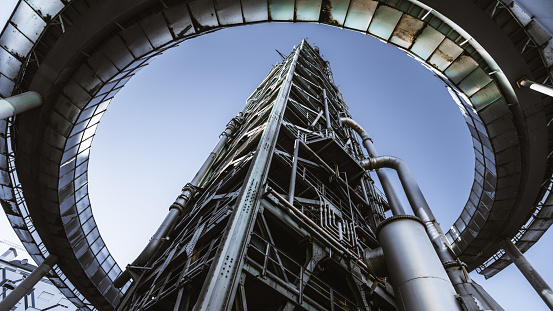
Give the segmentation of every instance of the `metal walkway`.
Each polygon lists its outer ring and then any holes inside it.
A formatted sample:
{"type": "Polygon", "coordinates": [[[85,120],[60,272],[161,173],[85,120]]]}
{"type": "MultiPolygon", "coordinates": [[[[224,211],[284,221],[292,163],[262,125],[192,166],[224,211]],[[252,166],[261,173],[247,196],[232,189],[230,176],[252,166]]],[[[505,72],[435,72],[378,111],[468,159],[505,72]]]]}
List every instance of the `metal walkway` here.
{"type": "Polygon", "coordinates": [[[512,238],[523,252],[532,246],[552,223],[551,190],[553,134],[549,123],[553,116],[552,99],[516,86],[516,81],[524,77],[540,83],[551,81],[553,58],[553,41],[548,33],[515,3],[507,0],[411,1],[347,1],[341,0],[267,1],[156,1],[58,0],[20,1],[0,37],[0,98],[30,90],[38,91],[46,99],[43,108],[19,116],[16,128],[8,121],[0,121],[0,150],[2,154],[0,181],[2,205],[12,225],[27,249],[39,264],[50,252],[62,257],[50,278],[78,307],[110,309],[117,305],[123,293],[111,284],[120,270],[105,246],[96,227],[88,197],[87,182],[88,153],[98,123],[110,101],[132,76],[153,57],[183,41],[226,27],[273,21],[316,22],[361,32],[398,47],[423,63],[448,85],[457,99],[473,138],[476,161],[475,180],[465,208],[447,235],[460,258],[486,276],[492,276],[511,262],[503,259],[496,239],[506,236],[512,238]]]}

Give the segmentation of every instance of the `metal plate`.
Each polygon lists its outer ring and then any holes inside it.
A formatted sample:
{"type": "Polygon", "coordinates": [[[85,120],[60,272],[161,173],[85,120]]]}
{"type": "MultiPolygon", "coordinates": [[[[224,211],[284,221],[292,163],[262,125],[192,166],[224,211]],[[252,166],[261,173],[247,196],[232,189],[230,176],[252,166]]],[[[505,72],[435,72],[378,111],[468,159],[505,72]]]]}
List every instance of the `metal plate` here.
{"type": "Polygon", "coordinates": [[[301,21],[318,21],[321,13],[321,0],[296,0],[296,20],[301,21]]]}
{"type": "Polygon", "coordinates": [[[421,21],[407,14],[403,14],[398,24],[393,32],[390,42],[395,44],[408,50],[414,42],[417,36],[421,31],[425,24],[421,21]]]}
{"type": "Polygon", "coordinates": [[[269,19],[268,15],[268,6],[267,2],[263,1],[253,0],[242,0],[242,9],[244,17],[246,23],[249,23],[261,21],[266,21],[269,19]]]}
{"type": "Polygon", "coordinates": [[[190,12],[190,16],[195,26],[197,31],[206,31],[213,28],[218,26],[218,22],[217,17],[212,1],[197,0],[189,3],[190,12]]]}
{"type": "Polygon", "coordinates": [[[420,34],[417,38],[415,42],[412,46],[411,51],[413,53],[425,61],[430,56],[441,43],[445,37],[445,36],[433,28],[427,25],[420,34]]]}
{"type": "Polygon", "coordinates": [[[347,15],[344,25],[345,27],[359,30],[364,32],[367,31],[375,12],[378,5],[378,1],[364,0],[351,0],[351,1],[347,15]]]}
{"type": "Polygon", "coordinates": [[[214,2],[215,7],[219,20],[220,25],[226,25],[239,24],[243,23],[242,12],[240,1],[234,0],[218,0],[214,2]]]}
{"type": "Polygon", "coordinates": [[[182,38],[186,36],[195,32],[190,16],[187,6],[183,4],[168,9],[163,12],[166,20],[168,29],[172,32],[175,38],[182,38]]]}
{"type": "Polygon", "coordinates": [[[380,6],[376,11],[374,16],[371,22],[369,27],[368,32],[384,40],[388,40],[392,34],[402,15],[402,12],[387,6],[380,6]]]}
{"type": "Polygon", "coordinates": [[[430,64],[439,70],[442,71],[446,70],[447,67],[454,62],[455,59],[463,52],[462,48],[448,38],[445,39],[438,47],[434,52],[428,61],[430,64]]]}
{"type": "Polygon", "coordinates": [[[276,21],[293,21],[294,18],[295,2],[294,0],[273,0],[269,2],[269,19],[276,21]]]}

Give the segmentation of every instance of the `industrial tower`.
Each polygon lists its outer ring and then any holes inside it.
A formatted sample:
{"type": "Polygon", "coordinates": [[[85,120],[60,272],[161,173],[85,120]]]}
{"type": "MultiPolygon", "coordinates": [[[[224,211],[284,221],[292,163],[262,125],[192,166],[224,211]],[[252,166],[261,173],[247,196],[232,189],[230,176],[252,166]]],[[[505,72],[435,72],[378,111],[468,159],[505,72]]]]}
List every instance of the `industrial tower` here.
{"type": "Polygon", "coordinates": [[[475,290],[461,262],[455,258],[414,180],[401,160],[391,157],[378,157],[366,132],[352,120],[341,94],[334,84],[328,61],[323,60],[318,51],[303,40],[281,64],[274,66],[263,82],[248,99],[244,110],[229,122],[218,143],[192,181],[185,186],[160,227],[141,254],[113,283],[118,287],[129,287],[117,310],[238,310],[479,310],[475,300],[492,301],[483,305],[493,310],[503,310],[479,287],[475,290]],[[417,217],[405,213],[384,171],[378,168],[396,168],[417,217]],[[388,201],[375,187],[366,169],[376,169],[388,201]],[[369,159],[365,161],[362,146],[368,150],[369,159]],[[394,216],[386,218],[385,213],[389,208],[394,216]]]}
{"type": "Polygon", "coordinates": [[[276,65],[249,98],[243,111],[229,123],[218,144],[192,183],[184,187],[183,194],[172,207],[181,217],[167,235],[168,239],[150,257],[128,269],[134,280],[120,306],[119,310],[191,310],[224,310],[232,305],[241,310],[269,310],[293,310],[297,304],[312,310],[354,310],[376,306],[383,310],[395,310],[390,287],[378,282],[361,260],[363,248],[378,246],[374,229],[383,219],[387,204],[359,163],[363,156],[360,145],[352,131],[339,125],[339,116],[348,116],[347,107],[333,81],[328,62],[323,60],[316,49],[303,41],[280,65],[276,65]],[[148,264],[148,270],[137,267],[148,264]]]}

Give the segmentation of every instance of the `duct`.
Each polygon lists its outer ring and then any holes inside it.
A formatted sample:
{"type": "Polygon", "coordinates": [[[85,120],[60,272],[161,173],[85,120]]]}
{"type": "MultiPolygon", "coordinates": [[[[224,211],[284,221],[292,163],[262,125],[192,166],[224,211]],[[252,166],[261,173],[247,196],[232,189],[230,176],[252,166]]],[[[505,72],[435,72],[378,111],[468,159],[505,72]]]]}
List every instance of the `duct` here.
{"type": "MultiPolygon", "coordinates": [[[[144,249],[129,267],[142,267],[147,264],[159,248],[163,242],[167,240],[171,229],[173,228],[180,216],[185,214],[190,211],[188,204],[197,192],[198,188],[206,176],[217,155],[223,148],[244,121],[243,115],[241,114],[231,120],[227,125],[225,131],[221,134],[220,139],[190,183],[184,186],[181,193],[170,207],[169,212],[144,249]]],[[[114,281],[114,287],[121,288],[131,279],[131,274],[128,266],[114,281]]]]}
{"type": "Polygon", "coordinates": [[[43,101],[41,96],[38,92],[30,91],[24,93],[3,99],[0,99],[0,119],[5,119],[11,117],[15,115],[34,108],[42,105],[43,101]]]}
{"type": "MultiPolygon", "coordinates": [[[[404,215],[405,213],[398,196],[394,189],[386,172],[382,170],[376,169],[376,172],[381,184],[393,214],[394,215],[404,215]]],[[[351,119],[342,117],[340,120],[341,123],[351,128],[358,133],[362,140],[363,145],[366,149],[369,154],[370,159],[378,156],[371,139],[367,133],[358,123],[351,119]]]]}
{"type": "Polygon", "coordinates": [[[26,294],[30,292],[33,288],[52,268],[56,264],[58,257],[54,255],[50,255],[29,275],[11,292],[8,294],[6,298],[0,301],[0,310],[11,310],[26,294]]]}

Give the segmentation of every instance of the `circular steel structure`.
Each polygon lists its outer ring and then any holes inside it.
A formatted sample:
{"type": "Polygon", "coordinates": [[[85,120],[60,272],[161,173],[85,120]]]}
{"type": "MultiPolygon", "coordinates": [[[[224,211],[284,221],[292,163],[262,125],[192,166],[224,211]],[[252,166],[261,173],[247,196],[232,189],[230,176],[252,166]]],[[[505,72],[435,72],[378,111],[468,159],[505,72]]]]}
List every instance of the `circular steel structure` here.
{"type": "Polygon", "coordinates": [[[113,287],[113,280],[121,271],[106,247],[96,226],[88,198],[87,177],[88,155],[96,128],[110,101],[132,76],[154,57],[184,41],[226,27],[276,21],[322,23],[364,33],[401,49],[425,65],[446,83],[460,108],[473,138],[475,155],[475,177],[470,196],[459,218],[447,234],[455,252],[469,267],[491,277],[511,262],[502,258],[497,239],[506,236],[512,238],[523,252],[537,241],[553,221],[550,194],[552,170],[553,134],[550,125],[553,115],[552,98],[516,86],[516,81],[524,77],[537,82],[547,81],[553,72],[553,41],[548,33],[515,3],[507,0],[450,1],[290,0],[267,1],[241,0],[204,1],[154,0],[87,1],[21,0],[0,37],[0,97],[6,97],[30,90],[40,93],[44,99],[43,107],[18,116],[16,120],[0,121],[1,140],[0,182],[2,205],[13,227],[27,249],[39,264],[50,252],[61,257],[50,278],[76,305],[84,309],[114,309],[124,292],[113,287]]]}

